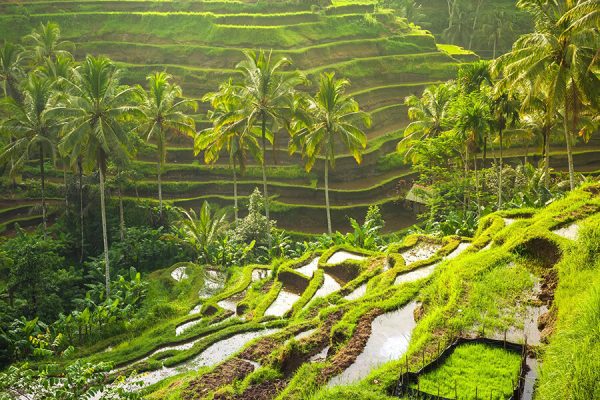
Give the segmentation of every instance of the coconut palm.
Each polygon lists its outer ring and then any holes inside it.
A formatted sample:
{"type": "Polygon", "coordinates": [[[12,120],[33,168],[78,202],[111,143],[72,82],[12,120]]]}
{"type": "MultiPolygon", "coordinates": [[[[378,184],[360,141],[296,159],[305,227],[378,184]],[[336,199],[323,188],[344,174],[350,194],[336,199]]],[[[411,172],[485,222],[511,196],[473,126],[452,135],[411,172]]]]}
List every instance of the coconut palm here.
{"type": "Polygon", "coordinates": [[[204,151],[204,159],[207,164],[215,163],[221,155],[221,151],[225,148],[229,157],[229,161],[232,169],[234,186],[234,212],[236,224],[239,218],[238,211],[237,170],[239,166],[240,174],[244,172],[249,153],[261,164],[262,158],[261,148],[255,131],[245,129],[243,115],[243,99],[236,92],[230,81],[221,85],[219,91],[205,95],[203,100],[211,103],[212,109],[208,113],[208,119],[212,121],[213,126],[196,134],[194,147],[195,155],[198,155],[200,151],[204,151]]]}
{"type": "Polygon", "coordinates": [[[4,95],[6,97],[11,97],[18,102],[22,101],[19,88],[19,83],[23,78],[24,74],[22,66],[23,60],[23,50],[20,46],[7,42],[0,48],[0,80],[2,83],[4,95]]]}
{"type": "Polygon", "coordinates": [[[450,83],[427,87],[420,98],[414,95],[405,98],[405,103],[408,107],[408,115],[411,122],[404,131],[404,138],[398,143],[397,150],[404,153],[407,156],[411,156],[413,152],[413,145],[428,138],[436,137],[446,130],[448,126],[448,112],[449,106],[456,93],[455,85],[450,83]]]}
{"type": "MultiPolygon", "coordinates": [[[[519,120],[519,109],[520,103],[514,95],[507,91],[501,89],[497,87],[491,98],[491,113],[492,111],[494,122],[491,124],[498,134],[498,139],[500,147],[499,161],[498,186],[498,208],[500,209],[502,205],[502,199],[503,189],[502,191],[503,165],[504,132],[507,127],[515,126],[519,120]]],[[[485,162],[485,155],[484,157],[484,164],[485,162]]]]}
{"type": "MultiPolygon", "coordinates": [[[[451,107],[451,111],[454,121],[454,131],[459,135],[464,145],[465,176],[468,176],[469,166],[469,149],[473,148],[473,163],[475,172],[476,196],[479,204],[479,183],[477,161],[477,149],[481,148],[489,131],[492,120],[489,104],[480,93],[474,92],[469,95],[460,97],[451,107]]],[[[478,203],[478,213],[480,211],[478,203]]]]}
{"type": "Polygon", "coordinates": [[[37,65],[41,65],[48,59],[53,61],[58,57],[70,56],[70,51],[74,46],[72,42],[61,40],[61,34],[59,25],[50,21],[46,24],[41,23],[31,34],[24,37],[24,41],[31,46],[26,53],[28,57],[37,65]]]}
{"type": "Polygon", "coordinates": [[[74,80],[70,82],[71,94],[63,106],[54,109],[67,116],[68,122],[63,131],[63,135],[58,148],[65,154],[69,154],[72,160],[83,160],[85,168],[98,170],[99,174],[101,213],[105,268],[106,289],[107,297],[110,293],[110,270],[108,254],[108,236],[106,220],[105,195],[105,177],[109,158],[127,159],[128,155],[128,146],[130,138],[120,122],[122,117],[132,111],[132,107],[128,103],[132,88],[120,86],[119,80],[121,72],[108,58],[88,56],[75,71],[74,80]]]}
{"type": "Polygon", "coordinates": [[[15,174],[17,169],[21,167],[35,155],[39,158],[39,162],[41,185],[41,201],[43,228],[45,235],[47,224],[47,210],[45,198],[45,165],[46,157],[54,159],[57,142],[57,134],[59,127],[58,121],[51,116],[48,111],[52,105],[52,82],[48,79],[35,74],[30,74],[22,90],[22,99],[21,103],[10,97],[5,98],[2,104],[7,116],[1,127],[12,135],[14,139],[3,149],[0,155],[0,161],[11,159],[13,162],[10,173],[15,174]]]}
{"type": "Polygon", "coordinates": [[[140,116],[141,124],[138,131],[142,133],[148,141],[155,141],[157,145],[158,158],[157,167],[158,194],[159,200],[159,212],[161,216],[163,207],[161,175],[163,166],[166,160],[167,144],[167,133],[179,133],[191,135],[195,135],[195,121],[187,112],[197,110],[197,103],[191,99],[182,99],[182,90],[180,86],[171,83],[172,76],[164,72],[157,72],[147,76],[148,92],[139,87],[137,91],[139,105],[136,110],[140,116]]]}
{"type": "Polygon", "coordinates": [[[246,130],[253,130],[258,129],[261,135],[263,192],[265,200],[265,213],[268,223],[267,230],[269,231],[268,246],[271,247],[268,191],[266,173],[266,146],[268,140],[273,141],[276,132],[290,114],[296,87],[303,82],[303,78],[297,71],[285,72],[282,70],[291,63],[285,58],[277,60],[272,60],[272,53],[244,51],[245,59],[238,64],[236,68],[241,73],[242,78],[238,85],[239,94],[244,100],[243,112],[246,123],[246,130]]]}
{"type": "Polygon", "coordinates": [[[349,85],[349,81],[345,79],[336,79],[334,73],[325,73],[320,75],[318,91],[314,97],[307,97],[305,108],[298,116],[298,123],[290,147],[292,153],[298,149],[302,149],[302,153],[306,160],[306,170],[310,171],[319,157],[324,157],[324,180],[328,233],[332,234],[329,194],[328,177],[329,167],[335,168],[335,160],[336,142],[341,144],[350,151],[357,163],[360,164],[362,157],[362,151],[366,148],[367,139],[366,135],[358,125],[370,126],[371,120],[368,114],[360,110],[357,102],[345,94],[346,89],[349,85]]]}
{"type": "Polygon", "coordinates": [[[563,124],[568,159],[570,187],[574,189],[575,181],[572,148],[572,134],[571,130],[575,128],[581,111],[586,106],[591,106],[597,109],[600,96],[600,81],[593,66],[596,61],[597,33],[593,32],[594,24],[577,23],[578,29],[572,29],[572,19],[564,16],[576,15],[574,11],[577,5],[574,1],[558,2],[541,2],[534,0],[519,0],[518,6],[530,12],[535,18],[535,31],[520,37],[515,43],[511,52],[499,57],[494,68],[502,72],[504,80],[515,85],[530,84],[536,93],[545,89],[548,93],[550,113],[562,108],[563,124]]]}

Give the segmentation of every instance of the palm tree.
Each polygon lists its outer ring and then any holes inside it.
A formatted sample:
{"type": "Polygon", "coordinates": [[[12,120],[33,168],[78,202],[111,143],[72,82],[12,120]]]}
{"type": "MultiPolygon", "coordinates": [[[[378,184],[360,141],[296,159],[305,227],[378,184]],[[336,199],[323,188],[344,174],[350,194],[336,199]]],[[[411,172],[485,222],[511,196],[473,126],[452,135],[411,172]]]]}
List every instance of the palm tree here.
{"type": "Polygon", "coordinates": [[[52,104],[52,81],[36,74],[30,74],[22,91],[22,104],[10,97],[5,98],[3,104],[7,117],[3,124],[2,128],[9,132],[14,138],[0,154],[0,160],[12,159],[11,176],[20,167],[32,158],[33,153],[37,151],[39,161],[41,185],[41,198],[43,227],[45,235],[47,224],[47,211],[45,197],[45,164],[46,156],[54,158],[56,148],[59,123],[48,112],[52,104]]]}
{"type": "Polygon", "coordinates": [[[499,41],[508,34],[512,34],[513,30],[513,24],[510,16],[508,16],[504,10],[498,10],[493,13],[488,15],[487,21],[483,25],[483,30],[488,36],[488,43],[491,44],[493,49],[492,54],[492,59],[496,58],[499,41]]]}
{"type": "Polygon", "coordinates": [[[57,57],[61,56],[63,57],[70,56],[70,50],[75,46],[70,41],[61,41],[61,34],[59,25],[53,22],[49,22],[46,24],[41,23],[38,28],[28,35],[24,37],[24,41],[31,44],[31,48],[26,52],[28,57],[37,65],[41,65],[47,60],[55,61],[57,57]]]}
{"type": "Polygon", "coordinates": [[[413,153],[413,145],[428,138],[436,137],[446,130],[448,122],[448,110],[452,100],[455,97],[456,89],[453,83],[448,83],[435,86],[431,86],[425,89],[421,97],[413,95],[406,98],[404,104],[408,106],[408,115],[411,122],[404,131],[404,138],[398,143],[397,150],[400,152],[404,152],[407,156],[413,153]]]}
{"type": "Polygon", "coordinates": [[[64,154],[69,154],[73,160],[82,159],[88,169],[97,169],[99,173],[101,211],[104,252],[106,287],[107,298],[110,294],[110,270],[108,252],[108,236],[106,220],[105,195],[105,176],[109,158],[126,159],[128,155],[129,136],[120,123],[121,118],[132,111],[132,107],[127,104],[133,88],[120,86],[119,81],[121,72],[108,58],[87,56],[81,65],[76,69],[74,82],[70,82],[72,92],[64,106],[55,108],[59,112],[63,112],[68,118],[68,123],[65,127],[59,148],[64,154]]]}
{"type": "Polygon", "coordinates": [[[167,132],[187,134],[191,136],[196,133],[196,125],[193,118],[187,112],[197,110],[197,105],[195,101],[188,99],[182,99],[183,94],[180,86],[170,82],[173,77],[165,72],[157,72],[147,76],[148,92],[139,87],[137,91],[139,104],[137,108],[142,123],[139,128],[148,141],[155,140],[158,152],[157,172],[158,184],[158,196],[159,212],[162,218],[163,203],[162,198],[162,186],[161,179],[162,169],[167,157],[167,132]]]}
{"type": "MultiPolygon", "coordinates": [[[[508,127],[515,126],[519,119],[519,108],[520,104],[516,97],[509,92],[496,87],[495,93],[492,96],[491,109],[494,119],[493,126],[498,133],[498,138],[500,146],[498,185],[498,209],[500,209],[502,205],[502,196],[503,192],[502,188],[503,168],[504,130],[508,127]]],[[[485,162],[485,155],[484,157],[484,164],[485,162]]]]}
{"type": "Polygon", "coordinates": [[[357,102],[352,98],[345,95],[345,90],[349,85],[349,81],[345,79],[335,79],[335,73],[325,73],[320,75],[318,91],[315,96],[306,98],[306,107],[299,115],[299,122],[291,143],[290,151],[292,152],[301,147],[303,156],[307,158],[305,170],[310,171],[319,156],[324,156],[324,175],[325,193],[328,233],[332,234],[328,179],[328,170],[335,167],[335,157],[336,141],[343,144],[350,152],[359,165],[362,159],[362,150],[366,148],[367,139],[366,135],[357,125],[360,120],[365,127],[370,126],[371,120],[368,114],[360,110],[357,102]]]}
{"type": "Polygon", "coordinates": [[[460,97],[452,106],[452,113],[454,120],[454,130],[461,138],[464,144],[465,158],[465,176],[468,176],[469,166],[469,147],[474,148],[473,163],[475,172],[476,194],[478,201],[478,213],[480,212],[479,205],[479,183],[476,151],[484,144],[492,120],[489,105],[480,93],[474,92],[469,95],[460,97]]]}
{"type": "Polygon", "coordinates": [[[300,74],[295,71],[284,73],[283,69],[290,63],[285,57],[276,61],[272,60],[272,53],[244,51],[245,59],[238,64],[236,68],[242,75],[242,79],[238,86],[239,94],[244,100],[244,107],[243,111],[246,122],[246,130],[258,129],[261,133],[263,193],[265,200],[265,214],[267,218],[268,242],[268,247],[271,248],[271,241],[269,211],[269,202],[266,172],[266,148],[267,140],[273,141],[279,126],[283,125],[283,120],[290,115],[290,110],[292,106],[296,87],[304,81],[300,74]]]}
{"type": "MultiPolygon", "coordinates": [[[[511,52],[499,57],[496,63],[496,69],[502,72],[504,81],[519,85],[526,82],[533,86],[534,91],[548,90],[550,114],[554,114],[554,110],[562,108],[563,124],[568,159],[570,188],[575,188],[575,181],[572,151],[572,129],[575,129],[581,109],[587,104],[597,108],[600,97],[600,81],[593,66],[596,61],[596,36],[593,24],[586,20],[576,19],[565,17],[579,15],[575,12],[576,6],[575,1],[557,2],[541,2],[534,0],[519,0],[518,6],[530,12],[535,18],[535,31],[520,37],[515,43],[511,52]],[[575,30],[573,23],[577,26],[575,30]]],[[[579,2],[579,7],[584,2],[579,2]]]]}
{"type": "Polygon", "coordinates": [[[0,80],[3,86],[4,96],[12,98],[18,102],[21,102],[21,96],[19,88],[19,82],[23,79],[24,73],[22,67],[23,59],[22,55],[24,50],[19,46],[6,41],[0,49],[0,80]]]}
{"type": "Polygon", "coordinates": [[[243,99],[236,92],[230,81],[221,85],[219,91],[205,95],[203,101],[210,102],[212,109],[208,113],[208,119],[212,121],[213,126],[196,134],[194,150],[196,155],[203,150],[205,163],[214,163],[219,159],[222,149],[226,148],[233,173],[234,189],[234,205],[235,223],[239,220],[238,210],[237,169],[239,165],[240,173],[244,172],[249,153],[261,164],[262,158],[261,148],[255,131],[245,129],[243,115],[243,99]]]}
{"type": "Polygon", "coordinates": [[[216,210],[211,213],[211,208],[208,202],[204,201],[200,209],[199,215],[192,209],[188,211],[181,210],[183,217],[176,226],[175,231],[176,236],[169,236],[173,239],[182,242],[190,247],[207,263],[211,263],[211,248],[217,241],[221,233],[226,230],[227,224],[227,215],[224,210],[216,210]]]}

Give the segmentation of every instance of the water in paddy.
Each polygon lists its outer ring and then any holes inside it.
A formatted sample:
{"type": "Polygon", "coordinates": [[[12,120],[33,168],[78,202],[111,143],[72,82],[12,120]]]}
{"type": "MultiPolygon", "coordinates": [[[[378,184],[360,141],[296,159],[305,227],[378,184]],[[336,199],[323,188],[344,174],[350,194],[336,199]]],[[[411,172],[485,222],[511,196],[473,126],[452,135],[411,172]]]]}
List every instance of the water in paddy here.
{"type": "Polygon", "coordinates": [[[284,289],[282,289],[276,299],[269,307],[265,312],[265,316],[274,316],[279,317],[283,316],[286,312],[290,310],[295,302],[300,298],[300,296],[284,289]]]}
{"type": "Polygon", "coordinates": [[[451,252],[447,257],[446,255],[446,259],[453,259],[457,257],[459,255],[471,245],[469,242],[461,242],[457,247],[456,249],[451,252]]]}
{"type": "Polygon", "coordinates": [[[197,319],[193,320],[182,324],[176,327],[176,336],[180,335],[187,330],[203,321],[201,317],[197,319]]]}
{"type": "Polygon", "coordinates": [[[344,251],[339,251],[335,253],[327,260],[328,265],[329,264],[338,264],[348,260],[364,260],[365,258],[366,257],[362,256],[344,251]]]}
{"type": "Polygon", "coordinates": [[[344,297],[344,299],[352,301],[358,299],[362,297],[366,294],[367,288],[367,284],[365,283],[358,287],[353,291],[349,294],[344,297]]]}
{"type": "Polygon", "coordinates": [[[126,386],[135,391],[134,382],[140,382],[142,388],[151,385],[169,377],[182,373],[198,369],[202,367],[212,367],[222,362],[243,348],[251,340],[277,332],[280,329],[264,329],[264,330],[242,333],[214,343],[197,356],[175,367],[164,367],[160,369],[144,373],[131,379],[127,380],[126,386]]]}
{"type": "Polygon", "coordinates": [[[205,284],[203,288],[199,290],[198,294],[199,298],[203,299],[211,297],[223,288],[225,283],[225,277],[223,273],[217,271],[211,270],[207,270],[205,278],[205,284]]]}
{"type": "Polygon", "coordinates": [[[246,294],[246,293],[245,289],[244,291],[240,292],[218,302],[217,303],[220,307],[226,310],[232,311],[232,312],[236,313],[237,308],[237,304],[241,301],[242,301],[246,294]]]}
{"type": "Polygon", "coordinates": [[[186,273],[187,269],[186,267],[179,267],[177,268],[171,272],[171,277],[175,280],[179,282],[180,281],[188,278],[187,271],[186,273]]]}
{"type": "Polygon", "coordinates": [[[269,270],[265,269],[254,269],[252,272],[252,280],[253,282],[256,281],[266,278],[268,275],[269,270]]]}
{"type": "Polygon", "coordinates": [[[314,273],[318,268],[319,257],[316,257],[309,263],[301,267],[296,269],[295,271],[304,275],[308,277],[313,277],[314,273]]]}
{"type": "Polygon", "coordinates": [[[564,238],[571,240],[577,240],[579,232],[579,226],[577,223],[573,223],[569,225],[552,231],[554,233],[564,238]]]}
{"type": "Polygon", "coordinates": [[[432,257],[442,246],[439,244],[424,243],[420,243],[403,252],[401,255],[405,261],[406,265],[408,265],[420,261],[426,260],[432,257]]]}
{"type": "Polygon", "coordinates": [[[309,330],[302,332],[298,334],[294,337],[296,341],[306,338],[312,335],[316,330],[317,329],[309,329],[309,330]]]}
{"type": "Polygon", "coordinates": [[[429,266],[424,267],[416,269],[416,270],[398,275],[393,283],[396,285],[403,283],[411,282],[428,277],[432,274],[436,267],[440,263],[436,263],[429,266]]]}
{"type": "Polygon", "coordinates": [[[333,277],[328,274],[324,274],[324,279],[323,283],[313,296],[313,300],[318,298],[325,297],[334,292],[342,288],[333,277]]]}
{"type": "Polygon", "coordinates": [[[397,311],[389,312],[378,317],[371,323],[372,331],[363,351],[356,359],[354,363],[343,372],[329,381],[328,386],[346,385],[359,381],[368,375],[372,369],[380,365],[389,361],[398,359],[407,351],[412,333],[416,325],[413,315],[416,306],[416,302],[411,302],[397,311]]]}

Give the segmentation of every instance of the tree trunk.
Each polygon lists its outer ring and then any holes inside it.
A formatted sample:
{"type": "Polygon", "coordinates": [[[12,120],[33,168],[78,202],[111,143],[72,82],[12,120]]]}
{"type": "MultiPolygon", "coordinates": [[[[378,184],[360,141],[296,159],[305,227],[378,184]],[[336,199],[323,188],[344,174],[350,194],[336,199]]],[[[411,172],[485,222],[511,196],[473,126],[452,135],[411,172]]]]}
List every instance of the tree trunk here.
{"type": "Polygon", "coordinates": [[[84,224],[83,201],[83,183],[82,185],[83,174],[82,161],[80,156],[77,161],[78,166],[79,182],[80,215],[80,263],[84,262],[83,261],[84,255],[84,224]]]}
{"type": "Polygon", "coordinates": [[[550,163],[550,129],[546,129],[544,133],[544,139],[545,143],[544,144],[544,159],[545,177],[544,182],[545,180],[545,187],[548,191],[549,187],[550,181],[549,169],[550,163]]]}
{"type": "Polygon", "coordinates": [[[528,152],[529,142],[526,138],[525,141],[525,151],[524,160],[524,164],[525,166],[528,162],[528,152]]]}
{"type": "Polygon", "coordinates": [[[574,190],[575,186],[574,167],[572,151],[571,144],[571,139],[568,124],[568,117],[567,110],[568,104],[567,97],[565,97],[565,107],[563,120],[564,126],[564,131],[567,150],[568,163],[569,173],[569,177],[570,189],[574,190]]]}
{"type": "Polygon", "coordinates": [[[480,8],[482,3],[483,3],[483,0],[479,0],[477,4],[473,21],[473,24],[471,34],[469,40],[469,45],[468,49],[470,50],[472,49],[472,45],[473,39],[475,35],[475,30],[476,30],[479,13],[480,8]]]}
{"type": "Polygon", "coordinates": [[[265,208],[265,214],[267,221],[267,233],[268,247],[270,252],[272,243],[271,234],[271,230],[269,210],[269,202],[267,182],[266,173],[266,117],[263,112],[262,117],[261,127],[262,133],[262,150],[263,154],[262,167],[263,189],[264,202],[265,208]]]}
{"type": "Polygon", "coordinates": [[[237,182],[236,165],[235,158],[234,156],[232,163],[233,161],[233,171],[234,191],[234,210],[235,224],[237,225],[239,219],[238,206],[238,197],[237,182]]]}
{"type": "Polygon", "coordinates": [[[501,209],[502,205],[502,196],[503,192],[502,187],[503,181],[502,183],[503,173],[503,129],[500,129],[499,132],[500,147],[499,164],[499,170],[498,197],[498,209],[501,209]]]}
{"type": "Polygon", "coordinates": [[[120,230],[120,240],[124,242],[125,236],[125,228],[124,211],[121,186],[119,183],[118,187],[119,207],[119,214],[120,222],[119,226],[120,230]]]}
{"type": "Polygon", "coordinates": [[[100,161],[99,166],[100,196],[101,206],[102,233],[103,235],[104,257],[105,265],[105,276],[106,294],[106,298],[108,298],[110,294],[110,272],[109,261],[107,229],[106,217],[105,200],[105,195],[104,188],[105,184],[104,171],[104,163],[100,161]]]}
{"type": "Polygon", "coordinates": [[[479,181],[479,177],[477,163],[477,154],[475,151],[473,159],[474,163],[475,181],[476,199],[477,211],[477,215],[480,216],[480,200],[479,181]]]}
{"type": "Polygon", "coordinates": [[[68,194],[67,179],[67,175],[66,166],[64,163],[65,161],[63,160],[63,174],[64,192],[64,196],[66,211],[67,215],[69,212],[69,205],[68,194]]]}
{"type": "Polygon", "coordinates": [[[47,221],[46,211],[45,190],[45,178],[44,151],[43,146],[40,142],[39,147],[40,155],[39,155],[41,183],[41,192],[42,214],[44,238],[46,237],[47,221]]]}
{"type": "Polygon", "coordinates": [[[328,234],[331,235],[332,233],[331,219],[330,206],[329,193],[328,182],[329,154],[328,152],[325,159],[324,180],[325,190],[326,210],[327,220],[328,234]]]}
{"type": "Polygon", "coordinates": [[[497,41],[498,39],[496,34],[494,34],[493,49],[493,58],[495,61],[496,57],[496,53],[497,41]]]}
{"type": "Polygon", "coordinates": [[[158,186],[159,208],[159,217],[162,222],[162,208],[163,210],[162,193],[161,175],[162,169],[162,149],[159,149],[159,159],[157,165],[157,178],[158,186]]]}

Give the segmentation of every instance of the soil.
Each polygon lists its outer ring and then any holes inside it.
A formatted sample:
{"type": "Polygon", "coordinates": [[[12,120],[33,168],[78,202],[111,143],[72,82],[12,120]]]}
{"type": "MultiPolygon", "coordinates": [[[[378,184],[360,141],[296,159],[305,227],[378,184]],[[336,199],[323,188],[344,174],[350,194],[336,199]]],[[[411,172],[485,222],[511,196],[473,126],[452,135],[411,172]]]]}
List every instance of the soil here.
{"type": "MultiPolygon", "coordinates": [[[[324,385],[333,377],[339,374],[351,365],[362,352],[371,334],[371,325],[374,319],[383,313],[382,309],[375,308],[363,315],[358,322],[353,335],[348,342],[333,358],[330,364],[325,367],[318,378],[318,382],[324,385]]],[[[333,342],[339,341],[343,338],[332,338],[333,342]]]]}
{"type": "Polygon", "coordinates": [[[221,387],[232,383],[237,380],[241,380],[254,371],[254,366],[248,362],[242,360],[238,358],[233,358],[218,366],[213,371],[191,381],[183,393],[184,400],[191,400],[204,398],[208,393],[221,387]]]}
{"type": "Polygon", "coordinates": [[[241,358],[261,363],[265,361],[263,360],[276,348],[281,344],[279,341],[274,338],[270,337],[266,337],[258,341],[253,345],[244,350],[239,356],[241,358]]]}
{"type": "Polygon", "coordinates": [[[424,305],[421,303],[419,303],[415,309],[413,315],[414,316],[414,320],[417,322],[422,318],[425,313],[424,305]]]}
{"type": "MultiPolygon", "coordinates": [[[[280,392],[286,387],[288,382],[283,379],[274,379],[276,380],[266,381],[256,384],[250,385],[242,394],[233,396],[226,397],[227,400],[231,399],[242,400],[269,400],[275,398],[279,392],[280,392]]],[[[220,399],[226,400],[224,396],[223,398],[215,396],[215,400],[220,399]]]]}
{"type": "Polygon", "coordinates": [[[558,283],[558,272],[554,269],[550,269],[544,276],[541,283],[540,290],[540,294],[537,296],[540,300],[550,307],[552,304],[554,297],[554,293],[557,287],[558,283]]]}
{"type": "Polygon", "coordinates": [[[287,271],[281,271],[278,275],[278,279],[283,283],[285,288],[291,292],[297,294],[301,295],[305,291],[309,284],[309,280],[302,276],[298,274],[287,271]]]}
{"type": "Polygon", "coordinates": [[[304,363],[308,362],[311,358],[320,352],[329,345],[330,339],[330,333],[332,326],[340,320],[343,315],[343,311],[339,310],[330,314],[319,329],[309,336],[301,340],[303,346],[299,347],[295,347],[289,352],[282,355],[280,368],[286,378],[290,376],[304,363]]]}
{"type": "Polygon", "coordinates": [[[555,265],[559,260],[561,256],[561,252],[557,244],[549,240],[542,238],[533,238],[523,244],[523,253],[531,257],[540,262],[543,267],[549,268],[555,265]]]}

